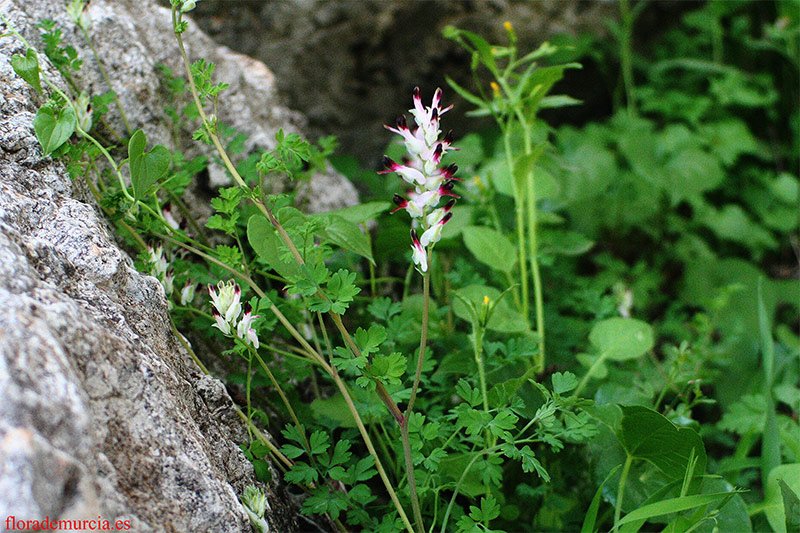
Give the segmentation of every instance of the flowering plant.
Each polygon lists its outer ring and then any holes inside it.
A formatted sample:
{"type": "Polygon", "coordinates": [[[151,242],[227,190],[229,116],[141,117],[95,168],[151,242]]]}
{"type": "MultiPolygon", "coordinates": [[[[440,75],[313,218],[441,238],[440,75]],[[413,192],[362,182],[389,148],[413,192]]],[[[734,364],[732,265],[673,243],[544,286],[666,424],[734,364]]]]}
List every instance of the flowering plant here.
{"type": "Polygon", "coordinates": [[[448,150],[458,150],[452,146],[453,134],[451,129],[441,140],[440,117],[453,107],[441,108],[442,89],[437,89],[429,107],[423,107],[419,87],[415,87],[413,94],[414,108],[410,109],[417,126],[413,131],[408,126],[405,116],[398,118],[395,127],[385,126],[388,130],[401,136],[409,153],[402,165],[384,155],[383,162],[387,169],[379,172],[383,174],[395,172],[412,187],[407,193],[407,198],[395,193],[393,201],[398,206],[392,213],[404,209],[412,218],[411,238],[414,264],[423,274],[428,268],[428,251],[441,237],[442,227],[453,217],[450,212],[456,201],[451,199],[445,206],[437,207],[443,196],[459,197],[452,192],[455,182],[460,179],[453,177],[458,168],[454,164],[444,167],[440,167],[442,158],[448,150]],[[417,233],[417,228],[421,229],[421,237],[417,233]]]}

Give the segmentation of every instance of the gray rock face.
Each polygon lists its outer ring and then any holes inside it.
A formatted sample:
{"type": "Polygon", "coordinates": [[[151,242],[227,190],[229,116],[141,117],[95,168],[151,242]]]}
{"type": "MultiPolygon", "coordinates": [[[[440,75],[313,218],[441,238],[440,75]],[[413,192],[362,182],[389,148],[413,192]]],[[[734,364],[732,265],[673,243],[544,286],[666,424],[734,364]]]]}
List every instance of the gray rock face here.
{"type": "MultiPolygon", "coordinates": [[[[43,157],[31,124],[42,98],[12,71],[9,58],[25,49],[15,38],[0,39],[0,517],[20,520],[97,519],[129,521],[131,531],[250,532],[250,524],[237,498],[247,484],[255,484],[253,469],[236,445],[247,438],[222,383],[201,373],[171,331],[164,291],[156,279],[136,272],[129,257],[117,247],[101,215],[79,183],[70,180],[62,163],[43,157]]],[[[92,34],[133,128],[143,127],[152,141],[172,145],[154,64],[162,62],[179,72],[168,12],[145,0],[91,1],[92,34]]],[[[193,57],[205,56],[218,63],[220,76],[232,82],[222,119],[250,134],[252,144],[268,145],[275,127],[298,128],[301,118],[276,102],[273,77],[263,65],[217,46],[194,28],[187,35],[193,57]]],[[[1,0],[0,9],[31,44],[41,49],[36,23],[44,17],[52,20],[69,29],[62,0],[1,0]]],[[[64,33],[86,61],[75,82],[95,94],[107,90],[78,34],[64,33]]],[[[267,518],[274,531],[296,530],[282,493],[266,491],[273,511],[267,518]]],[[[40,63],[52,81],[65,88],[66,83],[40,54],[40,63]]],[[[115,128],[124,130],[119,116],[110,113],[115,128]]]]}
{"type": "MultiPolygon", "coordinates": [[[[578,0],[393,0],[285,0],[265,2],[251,1],[203,0],[191,14],[201,27],[221,43],[266,63],[276,74],[277,87],[289,98],[290,105],[306,114],[314,132],[324,135],[336,134],[340,137],[343,153],[359,155],[363,161],[374,163],[390,139],[381,125],[393,122],[397,115],[410,106],[412,88],[418,84],[428,99],[438,85],[447,90],[444,76],[448,75],[465,85],[470,86],[470,57],[454,43],[442,37],[442,30],[447,24],[475,32],[493,43],[507,43],[503,22],[511,20],[520,39],[520,49],[529,50],[556,34],[586,32],[601,34],[605,32],[604,19],[617,15],[617,2],[578,0]]],[[[465,105],[448,115],[447,127],[466,132],[465,105]]],[[[447,91],[446,101],[457,101],[452,91],[447,91]]]]}

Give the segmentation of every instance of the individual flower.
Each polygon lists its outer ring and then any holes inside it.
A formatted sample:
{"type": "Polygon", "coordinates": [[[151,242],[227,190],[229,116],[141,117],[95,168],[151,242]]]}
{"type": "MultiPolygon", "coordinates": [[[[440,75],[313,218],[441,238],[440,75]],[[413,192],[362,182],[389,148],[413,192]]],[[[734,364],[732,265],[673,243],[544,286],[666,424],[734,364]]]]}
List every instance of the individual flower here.
{"type": "Polygon", "coordinates": [[[241,311],[241,306],[240,301],[241,291],[239,285],[232,281],[225,282],[221,281],[217,285],[216,289],[212,284],[207,285],[214,307],[224,319],[227,323],[235,322],[241,311]]]}
{"type": "Polygon", "coordinates": [[[172,209],[171,204],[167,203],[161,209],[164,220],[171,229],[176,230],[180,228],[180,224],[175,218],[172,209]]]}
{"type": "MultiPolygon", "coordinates": [[[[91,23],[91,19],[88,12],[88,2],[84,0],[73,0],[68,5],[66,10],[67,14],[74,24],[78,26],[84,32],[88,31],[91,23]]],[[[88,132],[88,129],[83,130],[88,132]]]]}
{"type": "Polygon", "coordinates": [[[164,276],[163,282],[162,283],[164,287],[165,293],[168,297],[174,292],[174,269],[169,269],[164,276]]]}
{"type": "Polygon", "coordinates": [[[438,242],[441,237],[442,228],[452,217],[451,210],[454,204],[453,199],[443,207],[438,207],[443,196],[458,198],[452,191],[459,178],[453,177],[458,169],[454,163],[441,168],[442,158],[447,152],[453,150],[453,134],[450,130],[445,136],[441,136],[440,117],[453,106],[441,107],[442,90],[436,89],[430,106],[423,106],[418,86],[413,93],[413,108],[409,110],[416,124],[416,128],[410,128],[405,116],[398,118],[394,126],[385,126],[388,130],[402,137],[408,154],[401,164],[385,155],[382,162],[386,169],[379,174],[396,173],[411,187],[404,197],[396,193],[393,200],[397,206],[391,213],[404,209],[412,219],[412,261],[422,273],[428,270],[427,259],[428,248],[438,242]],[[421,231],[421,237],[417,237],[416,228],[421,231]]]}
{"type": "Polygon", "coordinates": [[[238,285],[232,281],[225,282],[220,281],[215,288],[212,284],[207,285],[212,301],[212,315],[215,321],[212,326],[218,329],[227,336],[231,337],[236,336],[257,349],[259,344],[256,330],[252,326],[252,321],[261,315],[253,315],[251,304],[245,303],[243,307],[240,301],[241,291],[238,285]],[[244,312],[240,318],[242,311],[244,312]]]}
{"type": "Polygon", "coordinates": [[[191,280],[188,280],[182,289],[180,295],[180,301],[181,305],[185,306],[191,303],[194,299],[195,294],[197,286],[196,284],[191,282],[191,280]]]}
{"type": "Polygon", "coordinates": [[[91,130],[93,122],[93,118],[90,97],[85,91],[82,91],[75,101],[74,108],[76,112],[76,121],[81,131],[88,132],[91,130]]]}
{"type": "Polygon", "coordinates": [[[237,336],[242,339],[245,340],[254,346],[254,348],[259,348],[259,343],[256,331],[250,326],[253,320],[260,317],[260,315],[252,315],[252,308],[249,303],[245,303],[244,308],[244,313],[242,318],[237,325],[237,336]]]}
{"type": "Polygon", "coordinates": [[[164,254],[163,248],[160,244],[155,248],[148,246],[148,261],[150,264],[151,275],[157,278],[161,281],[163,280],[168,268],[168,262],[164,254]]]}
{"type": "Polygon", "coordinates": [[[415,265],[424,273],[427,269],[427,255],[426,251],[420,242],[414,229],[410,230],[412,241],[412,259],[415,265]]]}

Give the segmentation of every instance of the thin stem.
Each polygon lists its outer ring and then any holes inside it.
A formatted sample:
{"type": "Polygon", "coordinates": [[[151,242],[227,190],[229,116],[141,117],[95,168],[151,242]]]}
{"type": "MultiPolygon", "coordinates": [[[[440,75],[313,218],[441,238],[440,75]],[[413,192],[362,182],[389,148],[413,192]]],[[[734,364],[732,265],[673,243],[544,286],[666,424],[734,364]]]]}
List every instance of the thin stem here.
{"type": "MultiPolygon", "coordinates": [[[[545,331],[543,301],[543,292],[538,258],[537,219],[537,196],[534,177],[532,169],[526,174],[527,195],[525,203],[528,216],[529,258],[531,266],[533,281],[537,333],[539,337],[539,350],[534,355],[534,367],[539,374],[544,371],[546,358],[545,353],[545,331]]],[[[533,153],[530,126],[518,108],[517,116],[523,128],[523,134],[525,155],[529,156],[533,153]]]]}
{"type": "Polygon", "coordinates": [[[417,533],[424,533],[424,524],[422,518],[415,477],[413,460],[411,452],[411,448],[409,432],[409,420],[407,417],[400,427],[401,437],[404,453],[406,475],[409,487],[409,491],[417,533]]]}
{"type": "MultiPolygon", "coordinates": [[[[277,447],[258,429],[239,407],[232,403],[232,406],[240,417],[260,440],[266,445],[271,453],[287,468],[291,468],[294,464],[285,455],[281,453],[277,447]]],[[[170,316],[170,325],[173,333],[184,348],[189,353],[191,358],[204,374],[211,375],[207,368],[205,367],[184,337],[177,329],[170,316]]]]}
{"type": "Polygon", "coordinates": [[[625,462],[623,468],[620,479],[614,516],[614,526],[612,532],[616,532],[619,527],[619,522],[621,514],[623,497],[628,474],[630,469],[633,458],[633,455],[628,454],[625,462]]]}
{"type": "Polygon", "coordinates": [[[257,352],[252,346],[248,345],[248,348],[255,357],[269,378],[275,388],[288,411],[291,418],[295,424],[307,449],[311,449],[309,442],[307,440],[304,429],[284,392],[267,365],[257,352]]]}
{"type": "Polygon", "coordinates": [[[573,393],[571,397],[578,397],[585,387],[598,366],[599,367],[604,361],[605,357],[601,355],[594,361],[582,379],[573,393]]]}
{"type": "Polygon", "coordinates": [[[620,55],[621,67],[628,113],[632,116],[636,114],[636,105],[634,93],[635,90],[633,78],[632,59],[632,42],[633,24],[635,19],[635,15],[631,13],[629,0],[620,0],[621,25],[620,48],[620,55]]]}
{"type": "MultiPolygon", "coordinates": [[[[383,384],[376,381],[376,393],[386,406],[399,425],[403,425],[404,417],[396,403],[391,397],[383,384]]],[[[332,318],[334,323],[344,339],[348,347],[355,357],[363,357],[362,353],[352,338],[342,322],[340,315],[336,313],[330,312],[329,314],[332,318]]]]}
{"type": "MultiPolygon", "coordinates": [[[[527,321],[529,312],[529,294],[527,274],[527,264],[526,255],[524,213],[524,202],[523,191],[517,190],[515,185],[515,195],[514,199],[515,203],[516,224],[518,243],[518,259],[520,271],[521,289],[521,312],[527,321]]],[[[513,157],[510,139],[510,133],[509,128],[505,127],[503,132],[504,140],[504,146],[507,165],[513,182],[513,157]]]]}
{"type": "Polygon", "coordinates": [[[366,429],[347,389],[345,385],[338,375],[336,368],[332,366],[334,381],[345,400],[368,450],[375,460],[375,465],[382,480],[406,528],[409,533],[414,533],[414,530],[402,506],[382,465],[366,429]]]}
{"type": "MultiPolygon", "coordinates": [[[[423,299],[422,314],[421,333],[417,364],[410,397],[406,410],[405,417],[408,418],[413,411],[415,400],[418,392],[425,355],[427,341],[429,320],[430,284],[431,270],[430,268],[423,274],[423,299]]],[[[431,261],[431,253],[429,249],[427,259],[429,265],[431,261]]]]}

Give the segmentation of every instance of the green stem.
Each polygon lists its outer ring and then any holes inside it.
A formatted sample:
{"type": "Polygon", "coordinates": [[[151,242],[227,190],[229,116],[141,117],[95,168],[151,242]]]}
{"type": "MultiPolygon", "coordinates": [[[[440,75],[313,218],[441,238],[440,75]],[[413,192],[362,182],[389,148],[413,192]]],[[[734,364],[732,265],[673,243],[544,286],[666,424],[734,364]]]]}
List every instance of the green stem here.
{"type": "Polygon", "coordinates": [[[406,528],[409,533],[414,533],[414,530],[395,492],[369,436],[349,393],[344,383],[339,377],[335,366],[331,366],[336,385],[346,402],[349,410],[355,421],[364,442],[367,447],[369,452],[375,460],[375,465],[387,491],[406,528]]]}
{"type": "Polygon", "coordinates": [[[311,449],[309,442],[307,440],[304,429],[284,392],[269,368],[260,356],[255,348],[249,345],[248,346],[249,349],[269,378],[278,393],[288,412],[292,420],[295,424],[303,440],[303,442],[307,449],[311,449]]]}
{"type": "Polygon", "coordinates": [[[410,440],[408,423],[410,421],[406,418],[400,427],[401,437],[404,453],[406,475],[408,483],[410,496],[415,523],[417,533],[424,533],[424,524],[422,518],[417,490],[410,440]]]}
{"type": "MultiPolygon", "coordinates": [[[[233,407],[242,420],[246,423],[249,428],[268,448],[273,455],[287,468],[291,468],[294,464],[285,455],[281,453],[277,447],[253,424],[239,407],[232,403],[233,407]]],[[[189,354],[192,359],[204,374],[210,375],[210,373],[200,360],[194,351],[181,333],[177,329],[170,316],[170,325],[173,333],[184,348],[189,354]]]]}
{"type": "MultiPolygon", "coordinates": [[[[526,254],[524,212],[524,192],[520,190],[514,184],[515,196],[514,198],[515,206],[517,237],[518,257],[520,271],[521,291],[521,312],[527,321],[529,312],[529,295],[527,265],[526,254]]],[[[507,127],[503,129],[505,155],[508,168],[513,184],[513,156],[510,138],[510,128],[507,127]]]]}
{"type": "MultiPolygon", "coordinates": [[[[537,197],[534,172],[530,170],[526,176],[527,196],[525,203],[528,216],[528,233],[530,250],[529,255],[533,280],[537,331],[539,338],[539,350],[534,356],[534,367],[537,373],[543,372],[545,367],[545,331],[543,301],[543,292],[538,258],[537,219],[537,197]]],[[[531,135],[530,126],[518,110],[518,118],[523,128],[525,156],[530,156],[533,152],[531,141],[531,135]]]]}
{"type": "Polygon", "coordinates": [[[625,462],[623,468],[620,479],[614,516],[614,527],[612,531],[615,533],[619,527],[619,520],[620,520],[625,487],[630,468],[632,463],[633,457],[632,455],[628,454],[625,462]]]}
{"type": "MultiPolygon", "coordinates": [[[[410,397],[403,420],[400,426],[404,454],[406,474],[417,533],[423,533],[424,529],[416,483],[409,432],[409,423],[418,391],[424,360],[427,341],[429,317],[430,285],[431,269],[427,268],[423,276],[423,303],[422,312],[421,335],[415,374],[410,397]]],[[[427,263],[431,263],[431,251],[427,250],[427,263]]]]}
{"type": "Polygon", "coordinates": [[[620,57],[627,109],[630,116],[636,115],[636,105],[634,93],[635,90],[633,78],[632,59],[632,50],[633,24],[636,16],[631,12],[629,0],[620,0],[621,25],[620,48],[620,57]]]}
{"type": "MultiPolygon", "coordinates": [[[[423,274],[423,302],[422,311],[421,334],[415,374],[410,397],[406,410],[405,417],[408,418],[412,412],[418,391],[424,361],[427,342],[429,319],[430,285],[431,270],[430,268],[423,274]]],[[[429,266],[431,261],[431,252],[427,251],[427,259],[429,266]]]]}
{"type": "Polygon", "coordinates": [[[573,393],[571,397],[578,397],[587,384],[589,380],[595,371],[604,361],[605,357],[601,355],[594,361],[582,379],[578,386],[573,393]]]}

